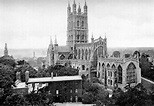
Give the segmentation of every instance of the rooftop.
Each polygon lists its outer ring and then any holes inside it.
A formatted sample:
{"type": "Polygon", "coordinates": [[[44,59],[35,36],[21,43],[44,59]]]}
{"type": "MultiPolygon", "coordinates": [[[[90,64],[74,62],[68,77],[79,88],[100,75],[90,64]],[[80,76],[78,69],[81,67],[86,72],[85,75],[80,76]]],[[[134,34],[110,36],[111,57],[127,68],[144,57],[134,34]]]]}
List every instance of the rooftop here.
{"type": "Polygon", "coordinates": [[[54,78],[49,77],[35,78],[29,78],[28,83],[40,83],[43,82],[41,83],[52,82],[65,81],[81,80],[82,80],[81,76],[59,76],[57,77],[52,77],[54,78]]]}

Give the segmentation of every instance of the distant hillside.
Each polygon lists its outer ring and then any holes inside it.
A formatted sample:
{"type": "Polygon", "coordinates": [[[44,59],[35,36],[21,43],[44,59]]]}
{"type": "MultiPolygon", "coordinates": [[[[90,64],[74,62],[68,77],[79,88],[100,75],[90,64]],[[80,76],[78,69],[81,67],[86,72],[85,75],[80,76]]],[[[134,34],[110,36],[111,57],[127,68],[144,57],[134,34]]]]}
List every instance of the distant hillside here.
{"type": "MultiPolygon", "coordinates": [[[[9,55],[11,55],[15,58],[19,58],[18,59],[25,57],[33,57],[33,52],[35,52],[35,56],[38,57],[45,57],[47,54],[47,49],[43,48],[45,49],[9,49],[9,55]]],[[[120,51],[121,55],[128,53],[132,53],[131,54],[135,51],[137,50],[141,52],[141,53],[145,52],[144,53],[150,54],[149,55],[154,57],[154,47],[134,47],[120,48],[121,47],[117,48],[113,48],[109,47],[108,50],[108,54],[111,55],[112,55],[113,51],[120,51]]],[[[3,54],[3,49],[0,49],[0,56],[4,55],[3,54]]]]}

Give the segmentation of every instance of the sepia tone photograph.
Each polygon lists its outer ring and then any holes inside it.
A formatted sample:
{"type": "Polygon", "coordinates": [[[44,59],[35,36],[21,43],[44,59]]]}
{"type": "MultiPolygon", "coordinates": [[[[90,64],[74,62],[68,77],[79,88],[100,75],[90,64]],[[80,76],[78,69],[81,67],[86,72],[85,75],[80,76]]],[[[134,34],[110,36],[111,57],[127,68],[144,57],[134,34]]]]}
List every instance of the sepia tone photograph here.
{"type": "Polygon", "coordinates": [[[154,106],[154,27],[154,0],[0,0],[0,106],[154,106]]]}

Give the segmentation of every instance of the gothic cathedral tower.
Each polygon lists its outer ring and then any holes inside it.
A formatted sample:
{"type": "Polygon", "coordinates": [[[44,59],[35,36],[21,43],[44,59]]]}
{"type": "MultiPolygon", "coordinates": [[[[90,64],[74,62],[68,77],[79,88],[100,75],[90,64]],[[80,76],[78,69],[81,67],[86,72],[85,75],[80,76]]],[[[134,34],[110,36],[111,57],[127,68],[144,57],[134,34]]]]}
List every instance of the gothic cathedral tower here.
{"type": "Polygon", "coordinates": [[[74,1],[74,2],[72,6],[72,12],[71,9],[70,5],[68,2],[67,13],[68,14],[67,21],[67,44],[70,48],[71,46],[71,50],[74,50],[74,45],[78,43],[87,43],[88,41],[88,23],[87,8],[86,1],[84,5],[84,10],[85,11],[81,12],[80,4],[79,3],[78,10],[76,10],[76,5],[75,0],[74,1]]]}

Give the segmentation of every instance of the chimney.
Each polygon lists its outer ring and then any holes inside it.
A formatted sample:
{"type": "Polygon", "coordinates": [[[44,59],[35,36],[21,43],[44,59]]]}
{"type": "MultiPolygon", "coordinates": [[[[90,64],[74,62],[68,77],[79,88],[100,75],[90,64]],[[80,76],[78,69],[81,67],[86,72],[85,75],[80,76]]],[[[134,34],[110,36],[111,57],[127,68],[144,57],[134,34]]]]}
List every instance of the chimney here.
{"type": "Polygon", "coordinates": [[[20,72],[16,72],[16,80],[22,81],[21,80],[20,72]]]}
{"type": "Polygon", "coordinates": [[[51,72],[51,79],[53,79],[53,72],[51,72]]]}
{"type": "Polygon", "coordinates": [[[26,71],[25,74],[25,82],[27,83],[29,79],[29,71],[26,71]]]}

